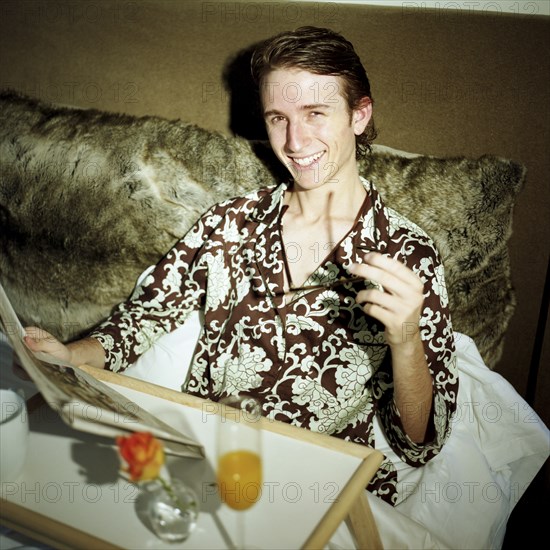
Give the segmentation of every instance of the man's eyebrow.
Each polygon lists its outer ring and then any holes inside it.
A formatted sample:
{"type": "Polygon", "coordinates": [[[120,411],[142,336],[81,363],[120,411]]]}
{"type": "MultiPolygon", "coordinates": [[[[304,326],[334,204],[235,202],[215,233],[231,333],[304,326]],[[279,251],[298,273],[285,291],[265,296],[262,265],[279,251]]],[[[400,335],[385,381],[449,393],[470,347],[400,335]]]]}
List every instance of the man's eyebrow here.
{"type": "Polygon", "coordinates": [[[316,103],[314,104],[304,105],[300,107],[302,111],[303,110],[320,110],[318,109],[332,110],[334,107],[331,105],[324,103],[316,103]]]}
{"type": "Polygon", "coordinates": [[[264,111],[263,116],[266,118],[274,115],[278,115],[285,116],[280,111],[276,110],[267,110],[269,111],[264,111]]]}
{"type": "MultiPolygon", "coordinates": [[[[304,111],[313,110],[332,110],[334,107],[330,105],[322,103],[317,103],[313,104],[309,104],[300,106],[300,110],[304,111]]],[[[284,113],[275,109],[271,109],[273,110],[264,111],[264,117],[270,117],[268,116],[278,115],[285,116],[284,113]]]]}

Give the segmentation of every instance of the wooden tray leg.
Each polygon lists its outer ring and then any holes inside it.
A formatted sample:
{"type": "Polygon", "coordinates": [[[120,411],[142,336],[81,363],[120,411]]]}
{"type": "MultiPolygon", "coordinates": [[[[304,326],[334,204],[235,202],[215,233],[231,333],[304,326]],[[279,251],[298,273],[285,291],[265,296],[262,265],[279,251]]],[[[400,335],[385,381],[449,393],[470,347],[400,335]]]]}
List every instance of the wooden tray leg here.
{"type": "Polygon", "coordinates": [[[375,520],[368,502],[366,493],[363,491],[352,505],[349,512],[349,522],[352,533],[355,537],[358,549],[363,550],[382,550],[383,547],[375,520]]]}

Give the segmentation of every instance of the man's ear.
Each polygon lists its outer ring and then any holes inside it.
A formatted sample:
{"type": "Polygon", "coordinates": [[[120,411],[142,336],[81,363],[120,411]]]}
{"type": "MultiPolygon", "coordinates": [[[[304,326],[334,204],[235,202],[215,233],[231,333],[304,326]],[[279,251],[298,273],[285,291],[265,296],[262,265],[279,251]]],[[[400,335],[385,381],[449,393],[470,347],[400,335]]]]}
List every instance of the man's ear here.
{"type": "Polygon", "coordinates": [[[372,116],[372,100],[368,97],[364,97],[360,102],[358,107],[353,110],[352,117],[352,125],[355,135],[361,135],[364,131],[368,123],[372,116]]]}

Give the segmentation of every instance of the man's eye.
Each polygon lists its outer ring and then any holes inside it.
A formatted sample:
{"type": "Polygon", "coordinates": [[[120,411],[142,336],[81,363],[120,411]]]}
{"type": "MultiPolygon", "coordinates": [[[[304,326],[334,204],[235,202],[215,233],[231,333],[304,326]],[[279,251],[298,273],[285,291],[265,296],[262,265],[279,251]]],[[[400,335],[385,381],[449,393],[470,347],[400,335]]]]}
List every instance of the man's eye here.
{"type": "Polygon", "coordinates": [[[277,124],[283,121],[285,117],[277,115],[270,118],[270,123],[273,124],[277,124]]]}

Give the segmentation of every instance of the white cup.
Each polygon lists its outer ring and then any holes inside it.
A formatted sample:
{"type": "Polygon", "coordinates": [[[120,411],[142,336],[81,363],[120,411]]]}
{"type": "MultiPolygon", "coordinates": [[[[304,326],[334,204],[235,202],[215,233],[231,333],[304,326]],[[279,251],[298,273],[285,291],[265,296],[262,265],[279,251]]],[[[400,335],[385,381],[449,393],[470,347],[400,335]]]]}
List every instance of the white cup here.
{"type": "Polygon", "coordinates": [[[24,467],[27,453],[29,436],[29,427],[27,411],[24,399],[16,392],[12,390],[0,389],[0,481],[4,482],[11,481],[15,481],[20,475],[24,467]]]}

